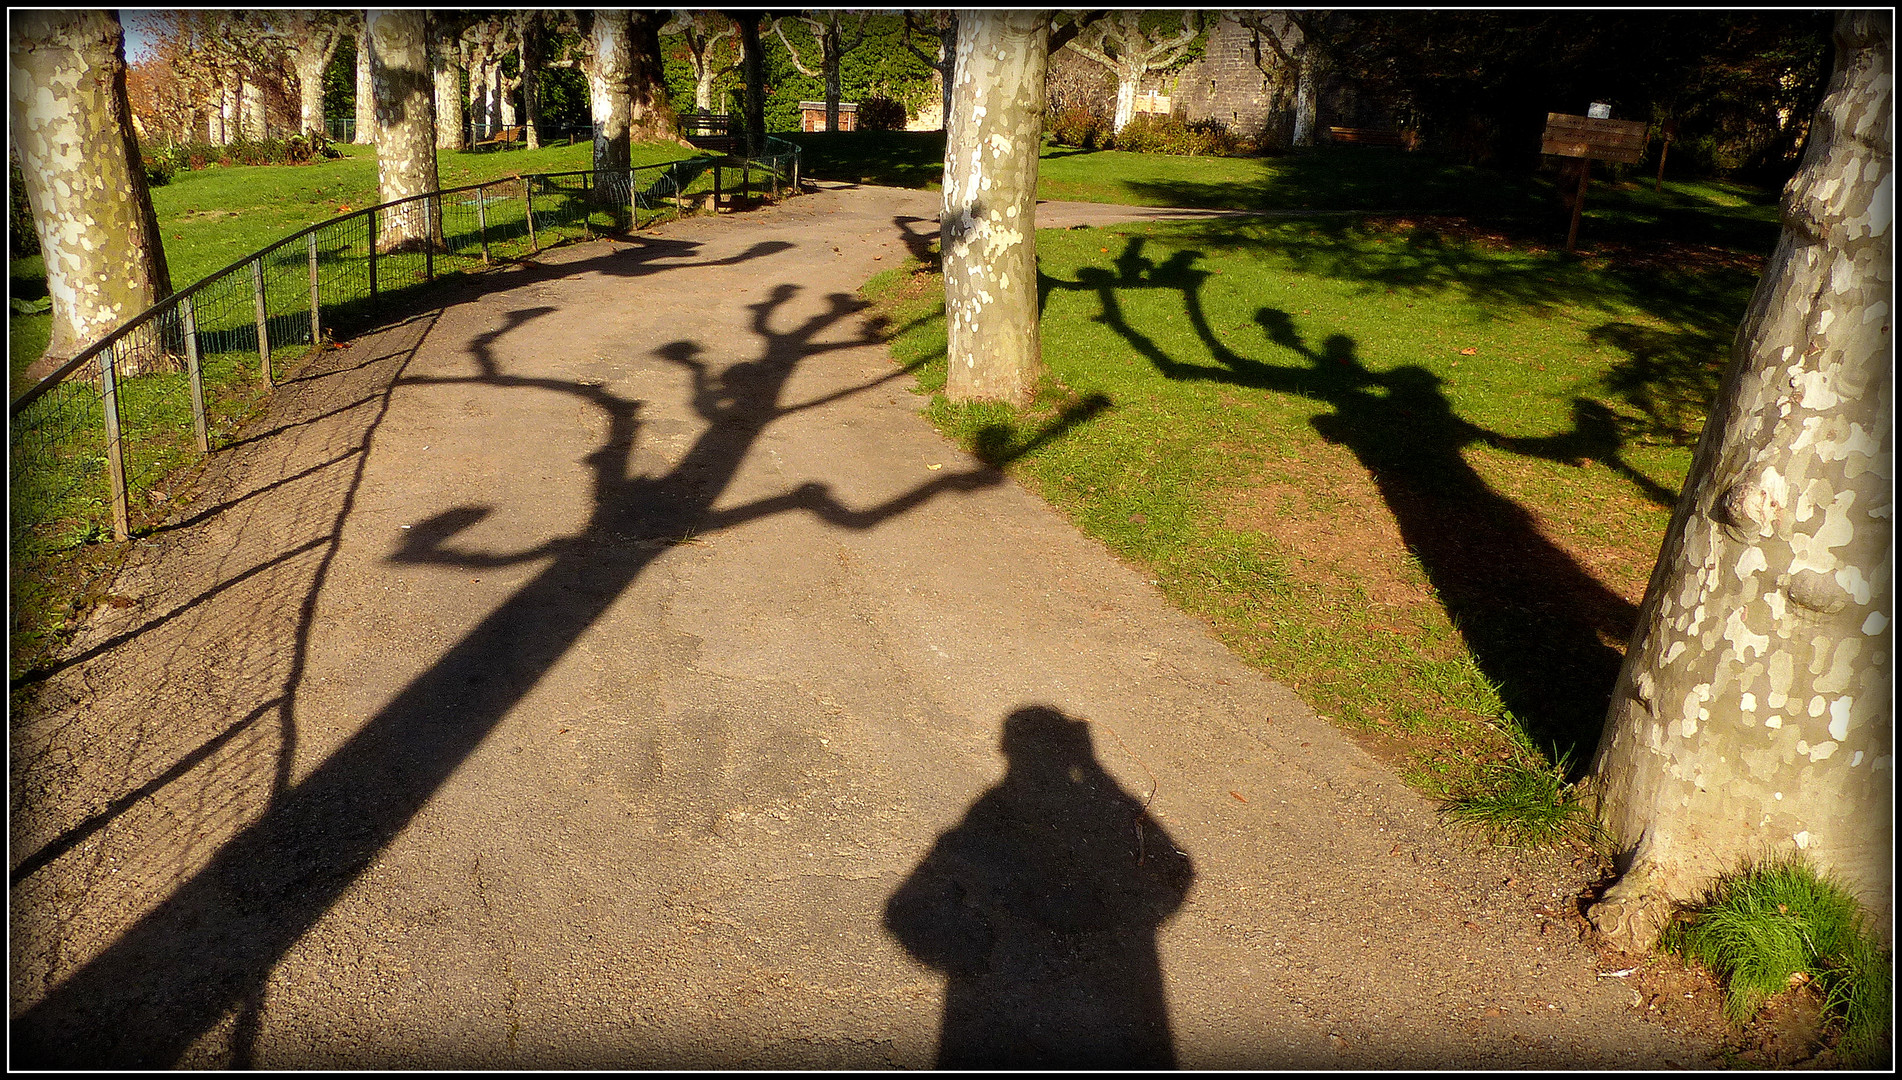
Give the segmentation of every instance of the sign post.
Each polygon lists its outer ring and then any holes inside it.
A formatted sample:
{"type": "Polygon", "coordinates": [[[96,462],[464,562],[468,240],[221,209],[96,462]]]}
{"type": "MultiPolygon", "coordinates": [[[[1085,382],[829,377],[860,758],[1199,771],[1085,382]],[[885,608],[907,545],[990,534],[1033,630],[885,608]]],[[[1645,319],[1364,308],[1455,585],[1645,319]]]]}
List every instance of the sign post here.
{"type": "Polygon", "coordinates": [[[1592,159],[1635,164],[1640,160],[1647,142],[1647,125],[1639,121],[1626,121],[1549,112],[1542,142],[1542,153],[1578,159],[1578,186],[1572,200],[1572,214],[1566,245],[1567,253],[1574,250],[1592,159]]]}

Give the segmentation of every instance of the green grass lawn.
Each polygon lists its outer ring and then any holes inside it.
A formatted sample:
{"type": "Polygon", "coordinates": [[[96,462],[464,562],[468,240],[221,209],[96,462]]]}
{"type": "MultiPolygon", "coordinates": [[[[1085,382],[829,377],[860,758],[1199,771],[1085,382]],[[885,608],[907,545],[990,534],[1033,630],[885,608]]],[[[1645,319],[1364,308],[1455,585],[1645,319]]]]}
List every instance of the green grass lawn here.
{"type": "MultiPolygon", "coordinates": [[[[1030,413],[935,403],[928,414],[952,435],[1001,462],[1068,406],[1099,394],[1112,406],[1009,466],[1125,559],[1147,570],[1179,605],[1208,619],[1230,646],[1387,756],[1424,789],[1449,798],[1565,788],[1545,781],[1588,759],[1629,627],[1733,333],[1777,230],[1774,194],[1714,181],[1595,183],[1576,256],[1559,251],[1565,220],[1549,176],[1505,175],[1380,148],[1333,148],[1276,158],[1189,158],[1045,148],[1039,196],[1156,205],[1236,207],[1283,217],[1038,233],[1048,385],[1030,413]]],[[[303,167],[222,168],[184,175],[153,193],[179,283],[373,196],[374,157],[351,146],[344,160],[303,167]]],[[[942,133],[801,133],[806,176],[933,188],[941,175],[942,133]]],[[[896,359],[924,362],[923,391],[942,386],[942,287],[929,267],[878,278],[867,291],[892,319],[896,359]]],[[[445,186],[508,174],[586,167],[587,146],[441,157],[445,186]]],[[[45,291],[30,260],[14,262],[15,300],[45,291]]],[[[637,163],[686,156],[682,147],[641,148],[637,163]]],[[[33,328],[15,315],[16,373],[33,328]]]]}
{"type": "MultiPolygon", "coordinates": [[[[169,183],[150,189],[175,287],[182,288],[283,237],[340,214],[376,203],[376,157],[372,147],[337,143],[343,157],[302,165],[220,166],[178,172],[169,183]]],[[[462,186],[516,174],[566,171],[591,168],[590,143],[528,150],[438,153],[438,176],[442,187],[462,186]]],[[[20,312],[20,306],[45,306],[44,266],[38,255],[12,261],[10,280],[11,317],[10,367],[13,396],[25,390],[19,375],[44,351],[50,330],[50,314],[20,312]]],[[[676,144],[659,143],[633,146],[630,158],[637,166],[691,157],[694,151],[676,144]]]]}
{"type": "MultiPolygon", "coordinates": [[[[1512,806],[1529,789],[1568,799],[1567,778],[1590,759],[1626,639],[1731,340],[1774,235],[1774,199],[1728,185],[1667,184],[1659,196],[1647,185],[1605,186],[1604,240],[1571,257],[1514,221],[1511,198],[1470,217],[1415,199],[1408,213],[1039,231],[1045,385],[1031,411],[933,402],[927,414],[955,439],[1008,467],[1191,612],[1207,618],[1230,647],[1356,734],[1428,793],[1463,803],[1511,837],[1577,835],[1578,814],[1531,820],[1512,806]],[[1101,397],[1110,406],[1047,443],[1033,438],[1077,403],[1101,397]],[[1620,228],[1658,234],[1645,249],[1612,235],[1620,228]]],[[[1431,186],[1442,167],[1417,161],[1421,176],[1328,185],[1316,177],[1333,171],[1347,181],[1375,160],[1355,149],[1306,162],[1146,158],[1126,169],[1101,153],[1046,159],[1043,186],[1078,184],[1063,195],[1183,203],[1224,190],[1258,208],[1278,190],[1351,203],[1431,186]]],[[[943,383],[942,285],[928,266],[876,278],[866,291],[892,323],[894,360],[923,363],[920,391],[933,394],[943,383]]]]}

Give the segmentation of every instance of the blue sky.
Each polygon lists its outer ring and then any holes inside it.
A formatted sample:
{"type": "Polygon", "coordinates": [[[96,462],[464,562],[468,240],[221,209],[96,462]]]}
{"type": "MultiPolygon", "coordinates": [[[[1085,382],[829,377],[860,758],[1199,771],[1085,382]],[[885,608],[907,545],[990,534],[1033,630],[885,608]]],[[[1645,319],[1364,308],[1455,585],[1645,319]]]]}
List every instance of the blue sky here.
{"type": "Polygon", "coordinates": [[[119,14],[126,36],[126,57],[128,62],[136,62],[151,50],[152,35],[143,28],[144,18],[157,13],[151,10],[121,10],[119,14]]]}

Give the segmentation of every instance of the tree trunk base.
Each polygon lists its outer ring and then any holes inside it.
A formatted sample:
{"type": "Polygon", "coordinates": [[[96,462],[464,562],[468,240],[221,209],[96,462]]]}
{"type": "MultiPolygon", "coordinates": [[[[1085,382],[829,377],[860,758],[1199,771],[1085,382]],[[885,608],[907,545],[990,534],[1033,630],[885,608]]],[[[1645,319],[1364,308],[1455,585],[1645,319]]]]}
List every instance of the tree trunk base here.
{"type": "Polygon", "coordinates": [[[1672,919],[1681,903],[1690,898],[1683,875],[1664,872],[1654,864],[1633,865],[1586,913],[1586,918],[1608,943],[1629,953],[1642,954],[1654,949],[1662,932],[1672,919]]]}

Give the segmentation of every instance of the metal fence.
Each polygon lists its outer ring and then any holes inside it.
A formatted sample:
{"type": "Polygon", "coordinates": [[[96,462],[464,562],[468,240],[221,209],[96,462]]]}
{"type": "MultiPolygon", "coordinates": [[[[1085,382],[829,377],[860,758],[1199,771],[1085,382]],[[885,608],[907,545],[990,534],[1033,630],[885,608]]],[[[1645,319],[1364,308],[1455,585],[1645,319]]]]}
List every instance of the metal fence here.
{"type": "Polygon", "coordinates": [[[230,441],[249,407],[295,362],[326,340],[362,329],[446,275],[470,271],[556,243],[635,226],[693,202],[797,189],[798,147],[769,138],[770,155],[755,159],[701,158],[599,173],[593,170],[512,177],[415,196],[333,218],[253,252],[141,313],[24,393],[10,407],[11,529],[14,564],[106,535],[122,540],[165,511],[167,477],[230,441]]]}

